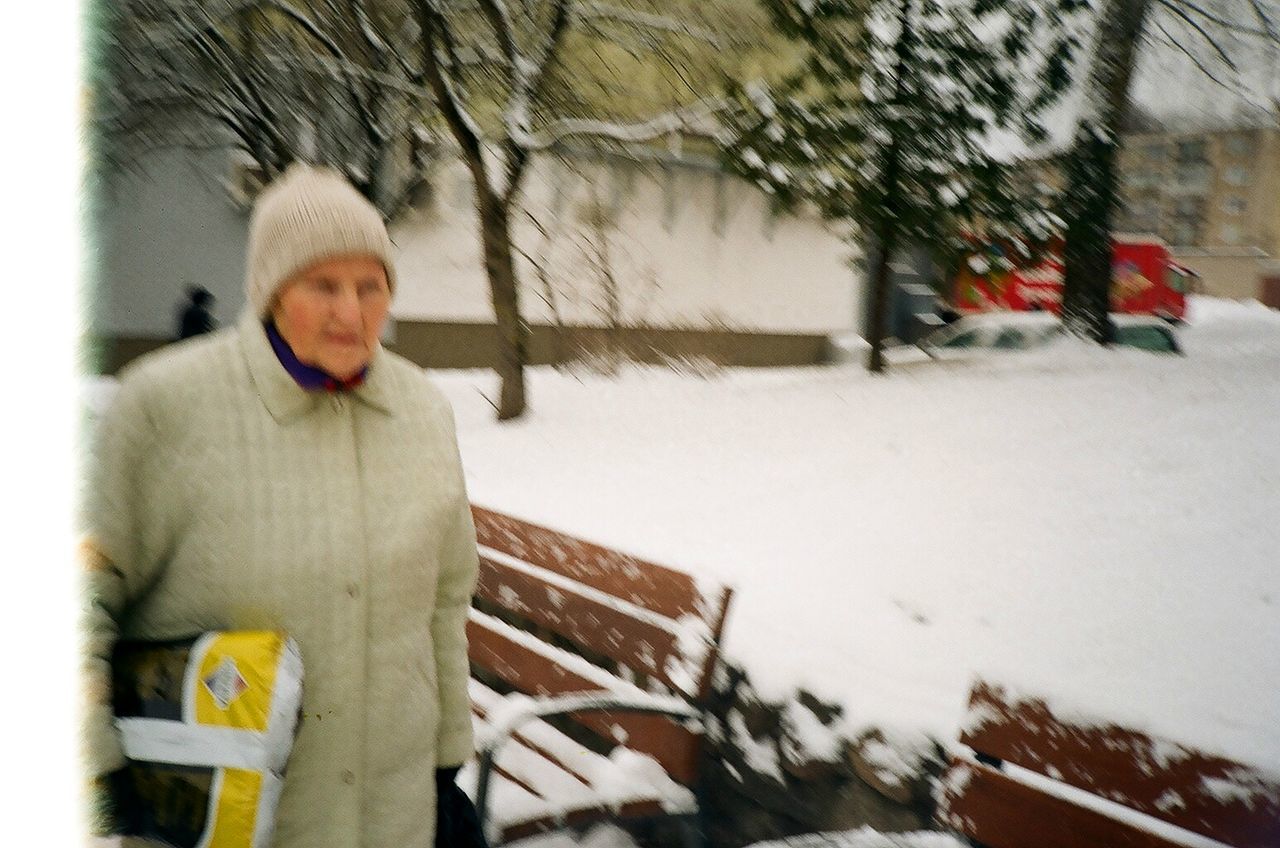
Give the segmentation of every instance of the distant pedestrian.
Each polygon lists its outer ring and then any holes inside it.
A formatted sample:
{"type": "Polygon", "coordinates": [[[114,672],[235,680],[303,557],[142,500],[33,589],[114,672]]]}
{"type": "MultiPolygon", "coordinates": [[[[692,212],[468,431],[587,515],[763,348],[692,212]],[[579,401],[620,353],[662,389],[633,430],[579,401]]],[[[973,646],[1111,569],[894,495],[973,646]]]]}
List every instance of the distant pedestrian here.
{"type": "Polygon", "coordinates": [[[182,312],[180,317],[178,339],[184,339],[213,331],[217,327],[210,311],[215,300],[211,292],[200,286],[188,287],[189,303],[182,312]]]}

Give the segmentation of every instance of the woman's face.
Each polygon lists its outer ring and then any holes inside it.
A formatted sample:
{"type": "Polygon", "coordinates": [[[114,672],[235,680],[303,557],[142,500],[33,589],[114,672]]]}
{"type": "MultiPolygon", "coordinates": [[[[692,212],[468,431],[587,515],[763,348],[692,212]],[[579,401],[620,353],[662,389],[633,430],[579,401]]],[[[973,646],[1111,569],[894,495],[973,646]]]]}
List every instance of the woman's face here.
{"type": "Polygon", "coordinates": [[[304,269],[283,285],[272,310],[272,317],[279,332],[301,362],[323,369],[336,378],[350,379],[371,361],[389,311],[391,295],[386,271],[381,261],[369,256],[346,256],[320,261],[304,269]]]}

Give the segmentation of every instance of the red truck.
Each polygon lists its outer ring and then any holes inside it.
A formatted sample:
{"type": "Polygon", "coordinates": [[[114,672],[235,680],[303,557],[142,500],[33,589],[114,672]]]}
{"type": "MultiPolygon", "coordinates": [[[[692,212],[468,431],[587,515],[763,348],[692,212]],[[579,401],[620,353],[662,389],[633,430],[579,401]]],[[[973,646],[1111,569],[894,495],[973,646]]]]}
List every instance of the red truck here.
{"type": "MultiPolygon", "coordinates": [[[[977,246],[965,259],[953,283],[952,306],[961,314],[1003,310],[1014,311],[1047,310],[1056,314],[1060,311],[1063,279],[1062,246],[1060,239],[1050,247],[1038,263],[1018,265],[1015,251],[990,243],[977,246]]],[[[1196,273],[1173,261],[1164,241],[1153,235],[1114,234],[1113,239],[1111,295],[1111,311],[1121,313],[1155,315],[1171,321],[1180,321],[1185,317],[1187,292],[1191,290],[1196,273]]]]}

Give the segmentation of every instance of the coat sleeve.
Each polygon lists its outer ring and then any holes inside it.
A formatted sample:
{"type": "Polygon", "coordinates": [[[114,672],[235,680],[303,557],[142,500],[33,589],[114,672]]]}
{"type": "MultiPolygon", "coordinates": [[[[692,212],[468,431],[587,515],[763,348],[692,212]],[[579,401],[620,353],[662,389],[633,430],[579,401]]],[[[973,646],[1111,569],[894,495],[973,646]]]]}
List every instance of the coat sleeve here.
{"type": "Polygon", "coordinates": [[[160,500],[150,489],[150,469],[161,462],[156,426],[144,400],[145,391],[139,382],[125,379],[97,429],[90,465],[82,526],[84,534],[80,549],[84,600],[82,654],[85,694],[83,734],[86,762],[90,777],[102,776],[124,765],[124,757],[112,715],[110,661],[127,603],[158,576],[166,534],[153,505],[160,500]]]}
{"type": "MultiPolygon", "coordinates": [[[[441,539],[440,564],[436,602],[431,624],[439,691],[440,714],[436,753],[438,767],[459,766],[473,754],[473,730],[468,690],[469,668],[465,625],[477,577],[478,560],[475,530],[459,462],[457,468],[459,496],[450,516],[441,539]]],[[[453,429],[450,425],[449,434],[453,439],[453,429]]]]}

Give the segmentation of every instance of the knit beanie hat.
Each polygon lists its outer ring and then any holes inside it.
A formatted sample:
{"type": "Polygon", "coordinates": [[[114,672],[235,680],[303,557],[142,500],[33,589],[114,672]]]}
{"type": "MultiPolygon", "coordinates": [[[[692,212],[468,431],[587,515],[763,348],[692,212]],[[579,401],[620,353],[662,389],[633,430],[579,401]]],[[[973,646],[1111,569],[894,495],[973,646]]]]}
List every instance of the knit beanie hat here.
{"type": "Polygon", "coordinates": [[[332,170],[295,162],[260,194],[254,206],[250,222],[247,258],[246,291],[248,301],[259,317],[266,317],[281,286],[294,275],[317,261],[345,255],[370,255],[382,261],[393,294],[395,287],[395,276],[388,233],[380,214],[343,176],[332,170]]]}

